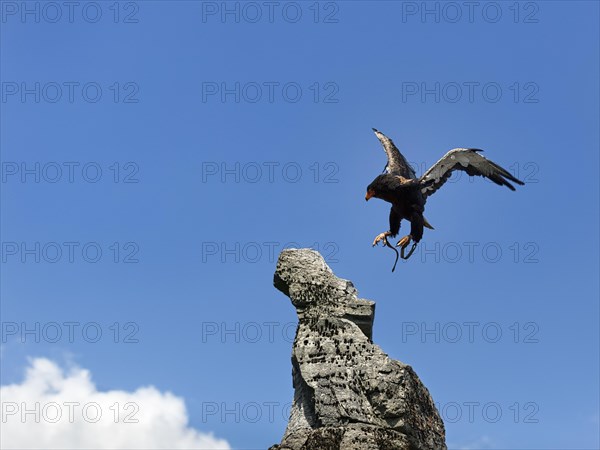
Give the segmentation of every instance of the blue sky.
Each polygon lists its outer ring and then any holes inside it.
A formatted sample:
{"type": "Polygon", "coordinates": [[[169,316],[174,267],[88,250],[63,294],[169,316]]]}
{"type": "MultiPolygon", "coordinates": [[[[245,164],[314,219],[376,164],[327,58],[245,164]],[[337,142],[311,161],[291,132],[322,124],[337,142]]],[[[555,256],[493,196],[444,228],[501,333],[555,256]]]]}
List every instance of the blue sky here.
{"type": "MultiPolygon", "coordinates": [[[[237,449],[265,448],[281,440],[292,393],[290,354],[296,315],[288,299],[271,286],[276,257],[285,245],[319,248],[337,276],[353,280],[361,296],[378,302],[373,339],[392,357],[412,365],[429,389],[445,420],[448,445],[453,448],[534,449],[599,447],[598,167],[599,131],[599,10],[597,2],[482,2],[470,9],[459,2],[279,2],[270,9],[261,2],[83,2],[72,10],[62,4],[1,2],[1,241],[2,385],[24,385],[24,371],[63,380],[56,370],[88,370],[98,391],[131,393],[146,385],[184,400],[189,429],[212,434],[237,449]],[[366,186],[385,166],[385,156],[370,127],[388,134],[420,173],[453,147],[476,147],[527,183],[515,193],[482,179],[455,178],[427,202],[426,216],[436,229],[427,231],[415,255],[392,273],[393,253],[370,245],[375,235],[387,229],[388,204],[363,200],[366,186]]],[[[142,425],[125,424],[133,437],[142,425]]]]}

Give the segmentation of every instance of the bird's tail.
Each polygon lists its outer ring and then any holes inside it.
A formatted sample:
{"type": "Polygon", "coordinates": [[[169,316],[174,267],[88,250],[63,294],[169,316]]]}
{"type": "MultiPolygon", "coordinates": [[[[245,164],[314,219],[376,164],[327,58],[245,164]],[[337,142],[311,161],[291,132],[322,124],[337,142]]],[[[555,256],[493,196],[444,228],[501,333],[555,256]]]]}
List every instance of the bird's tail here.
{"type": "Polygon", "coordinates": [[[424,222],[424,226],[427,228],[434,230],[434,227],[430,224],[429,223],[425,217],[423,217],[424,222]]]}

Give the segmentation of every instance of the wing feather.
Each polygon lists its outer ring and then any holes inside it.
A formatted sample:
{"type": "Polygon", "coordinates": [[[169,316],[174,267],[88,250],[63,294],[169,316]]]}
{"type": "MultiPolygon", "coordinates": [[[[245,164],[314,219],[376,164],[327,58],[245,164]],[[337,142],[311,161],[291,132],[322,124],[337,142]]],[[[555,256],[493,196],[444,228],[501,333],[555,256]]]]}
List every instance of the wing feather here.
{"type": "Polygon", "coordinates": [[[422,186],[422,192],[426,197],[431,195],[437,191],[450,177],[454,170],[460,170],[464,171],[471,176],[482,176],[487,178],[499,185],[506,186],[514,192],[515,188],[508,180],[520,185],[524,185],[524,183],[516,178],[502,167],[479,154],[483,150],[477,149],[458,148],[449,151],[422,176],[419,181],[422,186]]]}
{"type": "Polygon", "coordinates": [[[375,134],[381,143],[387,156],[388,162],[385,169],[386,173],[397,175],[407,179],[416,179],[416,174],[414,170],[407,161],[394,144],[392,140],[379,131],[373,128],[375,134]]]}

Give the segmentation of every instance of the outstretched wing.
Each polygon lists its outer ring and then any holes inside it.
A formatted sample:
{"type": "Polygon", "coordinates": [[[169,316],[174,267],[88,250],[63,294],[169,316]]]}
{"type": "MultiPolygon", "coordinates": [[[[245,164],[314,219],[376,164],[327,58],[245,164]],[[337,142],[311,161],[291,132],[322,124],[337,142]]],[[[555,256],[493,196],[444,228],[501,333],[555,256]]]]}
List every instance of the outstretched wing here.
{"type": "Polygon", "coordinates": [[[506,180],[509,180],[520,185],[524,185],[524,183],[513,176],[506,170],[498,165],[479,154],[483,150],[477,149],[472,149],[458,148],[449,151],[421,177],[419,181],[422,186],[422,192],[426,197],[437,191],[449,178],[453,170],[462,170],[471,176],[482,176],[488,178],[498,185],[505,186],[514,191],[515,189],[513,185],[506,180]]]}
{"type": "Polygon", "coordinates": [[[379,131],[373,128],[374,133],[380,141],[387,155],[388,162],[385,169],[387,173],[401,176],[408,179],[416,179],[416,175],[414,170],[395,146],[392,140],[379,131]]]}

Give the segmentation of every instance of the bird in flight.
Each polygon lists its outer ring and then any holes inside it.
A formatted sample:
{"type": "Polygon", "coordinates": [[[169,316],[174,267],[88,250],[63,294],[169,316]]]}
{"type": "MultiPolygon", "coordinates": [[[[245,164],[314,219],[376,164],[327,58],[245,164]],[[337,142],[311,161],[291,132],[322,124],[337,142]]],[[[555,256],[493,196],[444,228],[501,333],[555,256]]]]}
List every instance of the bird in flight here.
{"type": "MultiPolygon", "coordinates": [[[[394,237],[398,234],[402,220],[408,220],[411,224],[410,233],[399,240],[396,246],[401,248],[401,255],[403,259],[409,259],[423,235],[424,227],[433,229],[424,216],[424,207],[428,197],[437,191],[450,177],[453,171],[458,170],[464,171],[471,176],[484,176],[500,186],[505,186],[514,191],[516,189],[508,180],[520,185],[525,184],[513,176],[506,170],[479,154],[483,150],[471,148],[456,148],[449,151],[418,179],[414,170],[394,144],[392,140],[379,131],[373,128],[376,136],[381,143],[387,156],[387,164],[383,173],[375,178],[367,188],[365,200],[376,197],[392,204],[389,217],[389,230],[376,236],[373,242],[374,247],[380,242],[396,251],[396,263],[398,259],[398,251],[388,242],[387,237],[394,237]],[[412,240],[413,246],[406,256],[405,250],[412,240]]],[[[392,272],[397,267],[395,262],[392,272]]]]}

